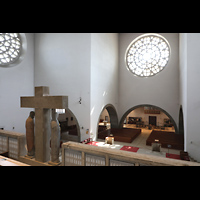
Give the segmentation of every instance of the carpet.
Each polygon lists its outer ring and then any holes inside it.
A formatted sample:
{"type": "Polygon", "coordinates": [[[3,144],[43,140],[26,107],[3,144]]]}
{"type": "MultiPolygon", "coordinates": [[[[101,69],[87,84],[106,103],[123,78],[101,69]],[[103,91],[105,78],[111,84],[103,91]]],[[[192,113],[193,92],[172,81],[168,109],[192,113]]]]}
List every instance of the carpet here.
{"type": "Polygon", "coordinates": [[[91,141],[88,143],[86,144],[89,145],[98,146],[97,143],[99,142],[91,141]]]}
{"type": "Polygon", "coordinates": [[[140,149],[137,147],[127,146],[123,146],[120,150],[123,150],[132,152],[136,152],[140,149]]]}
{"type": "MultiPolygon", "coordinates": [[[[136,152],[140,149],[137,147],[128,146],[124,146],[121,148],[119,149],[122,150],[132,152],[136,152]]],[[[166,158],[178,159],[181,160],[180,157],[180,155],[176,154],[174,154],[166,153],[166,158]]],[[[88,145],[99,146],[97,144],[100,142],[90,141],[91,142],[87,143],[88,145]]]]}
{"type": "Polygon", "coordinates": [[[179,159],[180,161],[180,155],[174,154],[166,153],[166,158],[179,159]]]}
{"type": "MultiPolygon", "coordinates": [[[[122,150],[132,152],[136,152],[140,149],[137,147],[127,146],[123,146],[120,150],[122,150]]],[[[91,141],[88,143],[86,144],[88,145],[99,146],[97,144],[100,142],[91,141]]]]}

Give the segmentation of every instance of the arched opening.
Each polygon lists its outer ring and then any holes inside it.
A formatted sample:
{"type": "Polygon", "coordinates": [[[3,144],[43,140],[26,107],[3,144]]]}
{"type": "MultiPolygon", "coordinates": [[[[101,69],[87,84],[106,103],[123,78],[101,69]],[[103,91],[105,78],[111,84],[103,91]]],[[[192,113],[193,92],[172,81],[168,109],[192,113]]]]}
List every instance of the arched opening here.
{"type": "Polygon", "coordinates": [[[162,129],[167,129],[167,127],[173,127],[175,132],[175,133],[179,134],[177,126],[174,120],[168,112],[167,112],[163,109],[157,106],[152,105],[148,104],[141,104],[143,105],[138,105],[131,108],[125,112],[120,121],[119,127],[122,128],[124,127],[124,123],[128,124],[129,120],[135,122],[141,122],[137,124],[141,127],[144,126],[142,125],[147,126],[151,125],[154,126],[155,128],[162,129]],[[149,117],[145,119],[145,121],[141,119],[142,117],[138,115],[129,119],[129,118],[126,117],[129,116],[130,113],[139,108],[143,108],[143,116],[147,116],[149,117]],[[161,115],[156,113],[163,113],[162,118],[160,119],[157,117],[161,115]],[[165,116],[167,117],[164,117],[165,116]]]}
{"type": "MultiPolygon", "coordinates": [[[[184,139],[183,135],[179,134],[177,126],[174,120],[168,112],[161,108],[157,106],[146,104],[142,105],[138,105],[131,108],[125,112],[120,121],[119,127],[123,129],[127,129],[137,131],[135,130],[140,130],[141,132],[131,143],[133,146],[154,151],[154,147],[157,145],[162,148],[162,152],[166,152],[173,148],[173,153],[178,154],[178,150],[184,150],[184,139]]],[[[155,150],[160,152],[160,148],[155,150]]],[[[166,154],[168,156],[173,156],[169,154],[166,154]]]]}
{"type": "Polygon", "coordinates": [[[179,115],[179,134],[183,134],[184,136],[184,123],[183,112],[182,105],[180,106],[179,115]]]}
{"type": "Polygon", "coordinates": [[[111,104],[106,104],[108,105],[104,106],[99,117],[98,123],[97,126],[97,137],[98,139],[98,134],[103,131],[109,129],[114,128],[118,128],[118,120],[117,113],[115,107],[111,104]]]}
{"type": "Polygon", "coordinates": [[[60,124],[61,132],[61,141],[64,142],[71,141],[80,142],[80,130],[79,125],[77,119],[70,109],[65,109],[65,112],[59,114],[58,119],[60,124]]]}

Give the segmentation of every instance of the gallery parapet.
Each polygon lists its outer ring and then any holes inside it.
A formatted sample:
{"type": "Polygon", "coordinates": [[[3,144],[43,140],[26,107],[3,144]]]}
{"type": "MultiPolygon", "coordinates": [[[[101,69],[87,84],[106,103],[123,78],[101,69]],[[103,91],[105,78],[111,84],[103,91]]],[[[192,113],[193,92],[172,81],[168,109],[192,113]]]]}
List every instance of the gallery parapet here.
{"type": "Polygon", "coordinates": [[[73,142],[67,142],[62,144],[62,165],[65,166],[200,166],[200,163],[193,162],[189,161],[178,160],[166,158],[163,158],[158,156],[148,155],[124,151],[123,151],[116,149],[103,148],[101,147],[89,145],[73,142]]]}

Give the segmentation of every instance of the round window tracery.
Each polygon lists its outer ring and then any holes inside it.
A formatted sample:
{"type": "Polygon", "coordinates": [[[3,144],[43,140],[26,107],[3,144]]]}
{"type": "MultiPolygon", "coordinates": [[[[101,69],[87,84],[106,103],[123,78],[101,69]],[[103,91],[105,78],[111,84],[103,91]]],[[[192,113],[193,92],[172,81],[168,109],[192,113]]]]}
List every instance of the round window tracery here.
{"type": "Polygon", "coordinates": [[[142,77],[147,77],[154,76],[165,68],[169,60],[170,52],[170,48],[169,44],[165,38],[160,35],[156,34],[145,34],[135,39],[129,46],[126,53],[126,64],[128,69],[135,75],[142,77]]]}
{"type": "Polygon", "coordinates": [[[0,65],[1,65],[5,66],[10,64],[16,61],[19,57],[21,53],[21,41],[19,33],[0,33],[0,65]]]}

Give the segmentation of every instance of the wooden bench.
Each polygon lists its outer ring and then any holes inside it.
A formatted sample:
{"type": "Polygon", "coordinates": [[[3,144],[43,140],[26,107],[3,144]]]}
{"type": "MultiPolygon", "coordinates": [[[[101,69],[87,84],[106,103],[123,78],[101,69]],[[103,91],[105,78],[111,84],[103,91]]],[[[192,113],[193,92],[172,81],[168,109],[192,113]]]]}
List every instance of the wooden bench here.
{"type": "Polygon", "coordinates": [[[177,134],[173,132],[161,131],[157,131],[153,130],[149,136],[146,141],[146,145],[152,146],[151,145],[155,140],[155,139],[159,140],[159,143],[161,143],[161,147],[166,148],[168,148],[168,144],[169,146],[170,144],[172,149],[183,150],[184,148],[184,136],[181,134],[177,134]]]}
{"type": "Polygon", "coordinates": [[[113,134],[114,138],[114,141],[117,141],[130,143],[141,133],[141,129],[124,128],[121,129],[117,128],[111,128],[113,129],[108,129],[103,131],[98,134],[98,138],[101,139],[105,139],[105,137],[107,137],[111,134],[113,134]]]}

